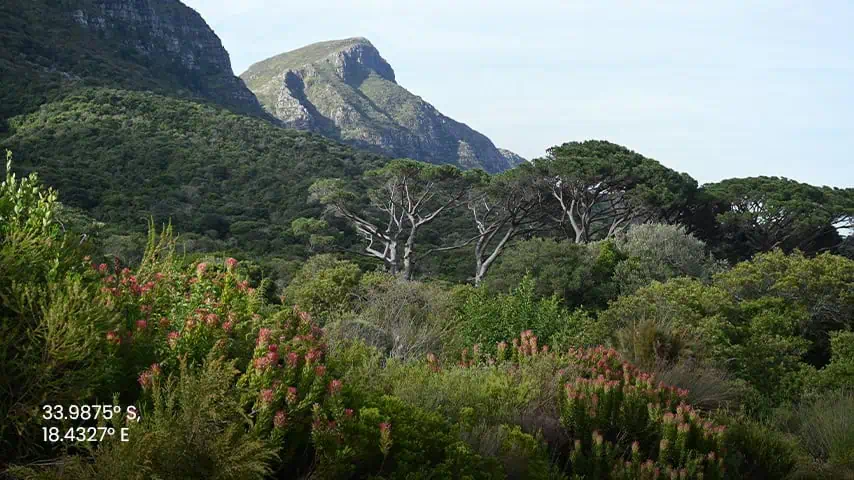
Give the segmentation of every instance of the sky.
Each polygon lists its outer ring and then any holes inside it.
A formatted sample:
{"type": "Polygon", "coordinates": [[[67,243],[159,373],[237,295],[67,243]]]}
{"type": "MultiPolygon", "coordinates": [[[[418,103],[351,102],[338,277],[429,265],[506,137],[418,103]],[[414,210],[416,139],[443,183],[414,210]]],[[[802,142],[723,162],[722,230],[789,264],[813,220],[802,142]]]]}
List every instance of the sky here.
{"type": "Polygon", "coordinates": [[[497,145],[530,159],[542,156],[548,147],[575,140],[601,139],[624,145],[673,169],[690,174],[702,184],[727,178],[764,175],[782,176],[817,185],[854,187],[854,27],[854,2],[846,0],[719,0],[700,2],[680,0],[318,0],[303,1],[257,0],[182,0],[198,11],[223,41],[238,75],[257,61],[319,41],[361,36],[368,38],[395,70],[397,82],[447,115],[483,133],[497,145]]]}

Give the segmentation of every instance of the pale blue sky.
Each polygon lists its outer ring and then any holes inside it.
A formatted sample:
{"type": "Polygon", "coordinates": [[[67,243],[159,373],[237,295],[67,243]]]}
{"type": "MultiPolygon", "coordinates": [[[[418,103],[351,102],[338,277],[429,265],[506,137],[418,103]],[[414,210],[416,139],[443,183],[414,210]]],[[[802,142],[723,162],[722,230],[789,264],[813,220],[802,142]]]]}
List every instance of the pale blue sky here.
{"type": "Polygon", "coordinates": [[[445,114],[489,136],[495,144],[530,158],[541,156],[547,147],[572,140],[603,139],[622,144],[677,170],[687,172],[702,183],[738,176],[777,175],[821,185],[854,187],[854,1],[649,0],[523,0],[338,0],[279,1],[269,0],[183,0],[205,17],[229,51],[237,75],[256,61],[317,41],[366,36],[395,69],[398,83],[428,101],[445,114]]]}

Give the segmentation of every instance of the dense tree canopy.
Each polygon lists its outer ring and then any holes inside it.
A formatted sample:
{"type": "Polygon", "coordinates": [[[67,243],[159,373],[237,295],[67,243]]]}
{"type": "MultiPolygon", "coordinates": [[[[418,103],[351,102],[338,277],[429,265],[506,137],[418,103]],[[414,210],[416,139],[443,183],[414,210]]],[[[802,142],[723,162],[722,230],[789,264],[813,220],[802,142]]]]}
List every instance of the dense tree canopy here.
{"type": "Polygon", "coordinates": [[[609,142],[592,140],[584,142],[572,142],[550,148],[546,157],[535,161],[544,186],[556,203],[556,213],[552,215],[577,243],[587,242],[610,237],[634,222],[663,218],[678,217],[685,208],[696,187],[696,182],[686,175],[677,173],[656,162],[626,148],[609,142]]]}
{"type": "Polygon", "coordinates": [[[733,260],[748,258],[758,252],[766,252],[778,247],[786,251],[797,249],[807,252],[825,251],[838,247],[842,239],[837,229],[850,227],[853,213],[849,191],[821,188],[779,177],[754,177],[756,178],[730,179],[702,187],[710,196],[716,216],[720,238],[717,242],[723,244],[723,254],[733,260]]]}

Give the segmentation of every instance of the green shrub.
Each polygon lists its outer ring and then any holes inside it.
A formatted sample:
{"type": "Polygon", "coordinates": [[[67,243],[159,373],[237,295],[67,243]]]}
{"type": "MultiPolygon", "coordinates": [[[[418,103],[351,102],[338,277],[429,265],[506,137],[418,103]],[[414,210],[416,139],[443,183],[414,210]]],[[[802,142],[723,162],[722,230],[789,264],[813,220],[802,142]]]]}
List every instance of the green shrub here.
{"type": "Polygon", "coordinates": [[[854,478],[854,395],[851,391],[825,392],[814,401],[802,405],[796,409],[791,428],[811,457],[817,461],[819,471],[834,472],[836,478],[854,478]]]}
{"type": "Polygon", "coordinates": [[[808,387],[810,391],[820,395],[820,392],[831,390],[842,389],[854,390],[854,332],[847,332],[839,331],[830,333],[831,361],[815,375],[811,375],[808,380],[808,387]]]}
{"type": "Polygon", "coordinates": [[[289,305],[297,305],[301,309],[309,313],[322,325],[331,318],[351,308],[355,300],[354,294],[359,283],[361,272],[357,264],[344,260],[337,260],[332,254],[324,254],[311,257],[293,278],[284,292],[284,301],[289,305]]]}
{"type": "Polygon", "coordinates": [[[706,281],[710,280],[713,274],[724,268],[708,254],[704,243],[685,231],[684,227],[664,224],[631,225],[626,233],[618,237],[617,246],[620,252],[628,258],[617,264],[613,275],[622,295],[629,294],[655,281],[665,281],[671,278],[687,276],[706,281]]]}
{"type": "Polygon", "coordinates": [[[616,296],[617,290],[612,280],[614,269],[621,258],[611,242],[601,242],[585,245],[576,244],[569,241],[556,241],[551,239],[536,238],[519,242],[507,250],[496,262],[485,279],[485,285],[488,290],[498,293],[505,293],[517,288],[527,274],[533,279],[535,296],[539,298],[549,298],[555,295],[569,308],[585,307],[592,309],[605,307],[608,301],[616,296]]]}
{"type": "MultiPolygon", "coordinates": [[[[120,441],[117,437],[90,451],[88,455],[67,457],[54,467],[41,470],[20,468],[13,469],[12,473],[26,479],[98,479],[205,478],[226,480],[261,479],[270,473],[276,451],[247,432],[247,419],[232,389],[233,379],[238,372],[232,363],[210,356],[202,369],[192,369],[183,363],[173,376],[158,375],[152,376],[149,391],[151,403],[149,408],[142,407],[139,422],[128,422],[127,442],[120,441]]],[[[125,427],[120,423],[116,422],[116,427],[125,427]]]]}
{"type": "Polygon", "coordinates": [[[640,371],[620,358],[616,351],[599,347],[595,349],[579,350],[570,353],[589,373],[568,382],[561,404],[561,420],[575,442],[569,456],[569,468],[574,475],[589,475],[593,478],[658,478],[658,471],[664,473],[675,472],[685,478],[724,478],[726,430],[704,419],[698,412],[684,402],[689,392],[655,383],[651,375],[640,371]]]}
{"type": "Polygon", "coordinates": [[[508,293],[492,295],[482,288],[471,288],[458,290],[456,294],[458,304],[456,318],[464,344],[469,345],[479,345],[486,352],[494,352],[496,343],[517,335],[520,331],[531,330],[547,344],[553,335],[561,330],[567,322],[569,315],[556,296],[548,298],[538,298],[535,293],[535,283],[532,277],[526,276],[516,288],[508,293]]]}
{"type": "Polygon", "coordinates": [[[803,456],[803,452],[794,436],[785,434],[771,426],[741,415],[735,416],[719,415],[716,419],[727,426],[727,446],[730,452],[727,458],[727,466],[731,478],[766,479],[780,479],[787,478],[796,471],[803,456]]]}

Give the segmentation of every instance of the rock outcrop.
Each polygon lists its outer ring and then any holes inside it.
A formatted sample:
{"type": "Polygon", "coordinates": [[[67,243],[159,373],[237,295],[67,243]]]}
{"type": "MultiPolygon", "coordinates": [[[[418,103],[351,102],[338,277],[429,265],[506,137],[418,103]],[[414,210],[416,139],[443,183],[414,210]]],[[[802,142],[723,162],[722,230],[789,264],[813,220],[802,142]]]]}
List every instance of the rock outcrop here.
{"type": "Polygon", "coordinates": [[[500,150],[485,136],[465,125],[443,115],[430,104],[397,84],[394,70],[367,39],[359,37],[349,39],[317,43],[254,64],[241,77],[255,94],[266,110],[291,128],[314,131],[350,144],[384,153],[396,157],[406,157],[437,164],[451,163],[464,168],[481,168],[489,172],[498,172],[511,168],[525,160],[512,152],[500,150]]]}

